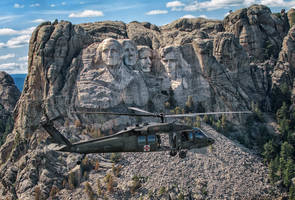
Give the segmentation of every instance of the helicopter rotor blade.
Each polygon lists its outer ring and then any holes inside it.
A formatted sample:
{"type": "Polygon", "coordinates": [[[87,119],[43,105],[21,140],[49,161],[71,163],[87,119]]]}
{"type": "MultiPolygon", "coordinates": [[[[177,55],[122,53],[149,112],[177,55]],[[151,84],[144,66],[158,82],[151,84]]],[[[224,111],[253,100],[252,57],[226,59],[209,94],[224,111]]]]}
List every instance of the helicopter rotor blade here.
{"type": "Polygon", "coordinates": [[[123,113],[107,112],[103,112],[87,111],[83,112],[75,111],[70,113],[81,114],[99,114],[104,115],[102,114],[109,115],[124,116],[133,116],[148,117],[156,117],[155,115],[151,113],[152,114],[141,114],[127,113],[123,113]]]}
{"type": "Polygon", "coordinates": [[[134,107],[128,107],[128,109],[140,112],[152,115],[156,115],[152,113],[138,108],[134,107]]]}
{"type": "Polygon", "coordinates": [[[227,112],[214,112],[200,113],[196,113],[180,114],[173,114],[165,115],[166,118],[170,118],[185,117],[194,117],[199,116],[210,115],[227,114],[250,114],[253,112],[249,111],[229,111],[227,112]]]}

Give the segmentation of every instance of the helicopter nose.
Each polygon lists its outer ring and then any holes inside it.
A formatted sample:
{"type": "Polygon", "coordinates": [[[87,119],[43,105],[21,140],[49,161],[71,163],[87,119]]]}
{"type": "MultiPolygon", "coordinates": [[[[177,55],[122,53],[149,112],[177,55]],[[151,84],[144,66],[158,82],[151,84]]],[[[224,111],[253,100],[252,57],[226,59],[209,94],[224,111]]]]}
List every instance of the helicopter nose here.
{"type": "Polygon", "coordinates": [[[214,144],[215,140],[211,138],[208,138],[208,142],[210,146],[211,145],[214,144]]]}

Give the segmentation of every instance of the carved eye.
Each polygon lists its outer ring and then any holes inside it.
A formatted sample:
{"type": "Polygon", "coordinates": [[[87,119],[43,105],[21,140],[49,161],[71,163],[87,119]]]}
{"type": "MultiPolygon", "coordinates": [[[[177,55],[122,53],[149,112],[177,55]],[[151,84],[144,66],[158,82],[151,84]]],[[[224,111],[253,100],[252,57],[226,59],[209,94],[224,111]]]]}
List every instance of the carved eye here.
{"type": "Polygon", "coordinates": [[[114,54],[112,53],[117,53],[117,50],[115,49],[111,49],[111,53],[114,54]]]}

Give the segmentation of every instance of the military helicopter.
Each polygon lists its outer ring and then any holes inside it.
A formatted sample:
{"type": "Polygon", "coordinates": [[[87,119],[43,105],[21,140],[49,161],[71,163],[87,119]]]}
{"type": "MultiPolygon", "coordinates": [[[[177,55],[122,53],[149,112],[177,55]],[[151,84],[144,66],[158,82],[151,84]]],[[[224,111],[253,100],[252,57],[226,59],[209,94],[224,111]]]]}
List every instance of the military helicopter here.
{"type": "Polygon", "coordinates": [[[139,124],[128,127],[112,135],[73,144],[62,135],[54,126],[53,121],[56,119],[49,120],[47,116],[41,123],[42,127],[49,133],[56,143],[63,145],[58,151],[79,153],[84,155],[91,153],[103,153],[126,152],[146,152],[169,151],[171,156],[175,156],[178,152],[180,158],[185,158],[188,150],[198,148],[206,147],[214,143],[214,139],[207,136],[201,129],[175,122],[165,122],[165,118],[192,117],[206,115],[229,114],[237,114],[252,113],[249,111],[223,112],[193,113],[187,114],[167,114],[162,113],[158,114],[149,112],[135,107],[128,107],[129,109],[140,112],[140,114],[132,113],[101,112],[92,111],[74,112],[75,113],[92,114],[115,115],[135,116],[144,117],[153,117],[161,119],[161,123],[155,122],[139,124]],[[169,146],[166,146],[161,143],[161,138],[164,134],[168,134],[169,138],[169,146]]]}

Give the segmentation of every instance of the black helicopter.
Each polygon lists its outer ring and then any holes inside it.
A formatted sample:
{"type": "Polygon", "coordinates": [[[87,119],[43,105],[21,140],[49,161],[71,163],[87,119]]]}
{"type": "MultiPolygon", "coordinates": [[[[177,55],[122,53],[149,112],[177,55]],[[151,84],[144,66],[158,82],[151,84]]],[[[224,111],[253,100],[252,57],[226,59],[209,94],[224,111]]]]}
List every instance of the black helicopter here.
{"type": "Polygon", "coordinates": [[[141,112],[141,114],[131,113],[101,112],[90,111],[76,112],[74,113],[93,114],[117,115],[148,117],[154,117],[162,119],[160,124],[155,122],[127,127],[123,130],[111,135],[83,142],[73,143],[73,144],[68,140],[54,127],[53,120],[50,120],[46,117],[41,123],[42,127],[51,135],[55,142],[64,145],[58,151],[79,153],[85,155],[91,153],[103,153],[126,152],[147,152],[166,151],[170,151],[170,155],[174,156],[178,153],[180,158],[185,158],[186,156],[187,150],[198,148],[206,147],[213,144],[214,140],[206,135],[201,129],[175,122],[164,122],[166,118],[185,117],[190,117],[206,115],[229,114],[233,114],[252,113],[248,111],[226,112],[191,113],[189,114],[168,114],[166,115],[162,113],[158,114],[149,112],[135,107],[129,107],[129,109],[141,112]],[[163,134],[169,134],[169,146],[163,145],[161,141],[163,134]]]}

